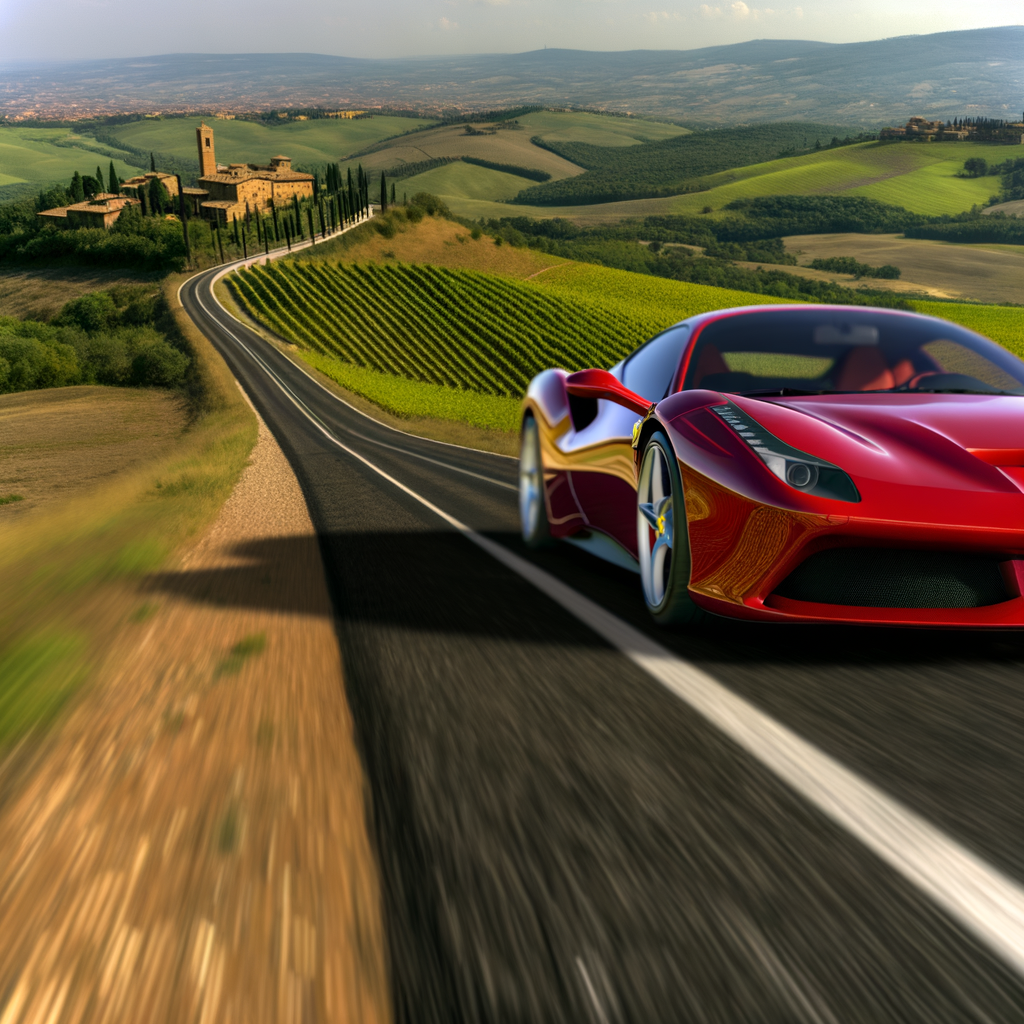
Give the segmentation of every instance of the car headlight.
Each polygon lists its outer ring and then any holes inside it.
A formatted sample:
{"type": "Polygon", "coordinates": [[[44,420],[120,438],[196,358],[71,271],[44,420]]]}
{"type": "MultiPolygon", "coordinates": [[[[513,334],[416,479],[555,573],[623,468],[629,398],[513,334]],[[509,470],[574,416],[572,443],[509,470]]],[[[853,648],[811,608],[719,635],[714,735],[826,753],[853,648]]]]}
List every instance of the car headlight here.
{"type": "Polygon", "coordinates": [[[822,497],[851,502],[860,502],[860,496],[852,479],[839,467],[787,445],[768,431],[732,402],[710,407],[761,459],[769,470],[786,484],[797,490],[822,497]]]}

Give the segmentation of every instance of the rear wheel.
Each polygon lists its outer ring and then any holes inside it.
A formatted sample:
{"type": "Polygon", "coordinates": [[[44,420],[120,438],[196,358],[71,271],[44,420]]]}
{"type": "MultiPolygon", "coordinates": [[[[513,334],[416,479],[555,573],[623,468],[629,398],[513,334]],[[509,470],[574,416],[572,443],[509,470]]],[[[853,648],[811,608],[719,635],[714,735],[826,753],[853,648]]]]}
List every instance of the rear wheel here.
{"type": "Polygon", "coordinates": [[[688,591],[691,564],[683,490],[677,462],[670,444],[663,433],[655,432],[644,450],[639,477],[637,521],[638,553],[645,604],[659,625],[693,624],[703,618],[704,613],[690,598],[688,591]]]}
{"type": "Polygon", "coordinates": [[[531,415],[524,419],[521,436],[521,452],[519,466],[519,503],[522,537],[527,546],[533,548],[544,547],[551,543],[551,539],[545,504],[543,466],[541,459],[539,430],[535,418],[531,415]]]}

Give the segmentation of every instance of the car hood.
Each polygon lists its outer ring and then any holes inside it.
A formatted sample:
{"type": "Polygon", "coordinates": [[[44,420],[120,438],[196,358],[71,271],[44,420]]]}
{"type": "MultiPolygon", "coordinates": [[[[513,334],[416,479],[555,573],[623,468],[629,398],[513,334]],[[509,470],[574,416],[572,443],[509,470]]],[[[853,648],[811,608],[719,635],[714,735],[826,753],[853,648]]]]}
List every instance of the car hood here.
{"type": "Polygon", "coordinates": [[[836,464],[857,478],[907,485],[1006,492],[1024,489],[1024,397],[998,395],[860,394],[761,399],[729,395],[746,413],[791,446],[836,464]]]}

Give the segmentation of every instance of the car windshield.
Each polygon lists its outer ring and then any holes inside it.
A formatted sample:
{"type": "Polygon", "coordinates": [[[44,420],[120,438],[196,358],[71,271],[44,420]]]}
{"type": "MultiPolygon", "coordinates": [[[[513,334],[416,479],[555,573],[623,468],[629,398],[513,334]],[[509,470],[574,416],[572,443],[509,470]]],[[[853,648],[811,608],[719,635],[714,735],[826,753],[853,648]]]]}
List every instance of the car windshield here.
{"type": "Polygon", "coordinates": [[[810,309],[766,311],[730,315],[714,321],[700,330],[685,374],[684,389],[700,388],[738,394],[801,394],[901,391],[951,393],[1001,393],[1024,394],[1024,362],[982,336],[937,319],[871,310],[810,309]]]}

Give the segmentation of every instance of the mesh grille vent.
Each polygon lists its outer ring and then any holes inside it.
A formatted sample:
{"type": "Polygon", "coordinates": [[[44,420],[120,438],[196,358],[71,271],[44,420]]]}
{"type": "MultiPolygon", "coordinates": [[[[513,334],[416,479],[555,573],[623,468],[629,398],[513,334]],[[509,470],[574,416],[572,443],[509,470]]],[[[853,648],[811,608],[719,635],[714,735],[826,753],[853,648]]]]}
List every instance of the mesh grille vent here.
{"type": "Polygon", "coordinates": [[[809,602],[864,607],[895,608],[966,608],[992,605],[1009,599],[996,558],[954,552],[859,548],[837,548],[815,553],[802,563],[780,584],[775,593],[784,598],[809,602]]]}

